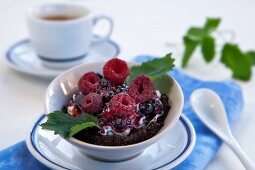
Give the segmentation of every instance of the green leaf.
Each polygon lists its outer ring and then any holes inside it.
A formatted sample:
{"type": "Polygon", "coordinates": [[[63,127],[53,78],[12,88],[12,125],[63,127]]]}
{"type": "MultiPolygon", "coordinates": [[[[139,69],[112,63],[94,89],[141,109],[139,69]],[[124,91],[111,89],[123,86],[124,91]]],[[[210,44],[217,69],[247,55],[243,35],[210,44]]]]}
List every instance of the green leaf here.
{"type": "Polygon", "coordinates": [[[252,71],[251,73],[252,64],[252,60],[249,56],[249,55],[242,53],[242,52],[236,44],[232,44],[226,43],[223,48],[222,51],[221,58],[221,62],[226,65],[226,66],[232,70],[232,74],[233,78],[235,78],[246,81],[250,79],[251,77],[252,71]]]}
{"type": "Polygon", "coordinates": [[[156,58],[150,61],[145,62],[140,65],[134,66],[131,67],[129,76],[127,79],[127,84],[129,84],[134,80],[136,76],[141,75],[143,74],[148,76],[153,80],[165,75],[174,67],[174,58],[172,58],[171,53],[170,53],[165,56],[161,58],[156,58]]]}
{"type": "Polygon", "coordinates": [[[68,136],[72,136],[84,129],[88,128],[89,127],[98,127],[99,128],[98,124],[94,122],[88,122],[84,123],[78,124],[72,127],[71,130],[70,135],[68,136]]]}
{"type": "Polygon", "coordinates": [[[203,29],[198,27],[191,27],[187,32],[186,36],[187,36],[191,39],[195,41],[201,41],[205,35],[205,33],[203,29]]]}
{"type": "Polygon", "coordinates": [[[208,62],[212,61],[215,55],[215,43],[214,38],[210,36],[206,36],[206,38],[205,36],[202,42],[201,50],[204,58],[206,62],[208,62]]]}
{"type": "Polygon", "coordinates": [[[97,121],[95,117],[93,115],[87,114],[82,114],[76,117],[73,117],[68,114],[64,113],[60,111],[54,111],[56,112],[49,113],[47,116],[48,118],[46,122],[41,124],[42,129],[46,129],[54,131],[54,134],[58,134],[63,136],[66,137],[70,137],[80,131],[77,130],[82,130],[82,128],[80,127],[84,127],[83,129],[87,127],[91,127],[92,125],[98,127],[97,121]],[[77,126],[75,125],[82,125],[77,128],[73,128],[77,126]]]}
{"type": "Polygon", "coordinates": [[[208,34],[216,30],[220,23],[221,19],[219,18],[207,18],[206,22],[204,26],[204,29],[208,34]]]}
{"type": "Polygon", "coordinates": [[[183,39],[185,47],[185,49],[182,60],[182,67],[185,68],[187,66],[190,59],[196,48],[199,44],[199,40],[196,40],[191,37],[187,36],[186,35],[183,39]]]}
{"type": "Polygon", "coordinates": [[[253,63],[254,66],[255,64],[255,51],[248,51],[246,54],[252,59],[253,63]]]}
{"type": "Polygon", "coordinates": [[[173,80],[170,76],[166,75],[163,76],[158,78],[153,81],[154,83],[155,89],[159,90],[161,92],[159,93],[169,94],[170,91],[173,84],[173,80]]]}
{"type": "Polygon", "coordinates": [[[219,18],[207,18],[206,22],[203,27],[191,27],[183,38],[183,41],[185,48],[183,55],[182,62],[182,66],[183,68],[187,67],[189,61],[197,47],[201,46],[201,50],[205,60],[208,62],[212,61],[215,55],[215,41],[211,34],[214,30],[215,31],[220,23],[221,19],[219,18]]]}

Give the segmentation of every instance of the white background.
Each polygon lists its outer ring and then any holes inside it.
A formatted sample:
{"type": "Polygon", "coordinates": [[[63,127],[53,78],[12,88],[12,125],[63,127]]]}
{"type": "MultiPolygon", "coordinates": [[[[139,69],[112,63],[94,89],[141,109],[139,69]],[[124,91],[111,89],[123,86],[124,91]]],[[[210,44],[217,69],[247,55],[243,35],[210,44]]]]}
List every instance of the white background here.
{"type": "MultiPolygon", "coordinates": [[[[178,67],[181,59],[181,46],[175,47],[169,46],[170,43],[181,44],[181,37],[189,26],[194,25],[202,25],[206,17],[222,17],[222,22],[219,29],[223,30],[230,29],[235,31],[235,40],[244,50],[255,49],[255,13],[254,9],[255,5],[255,1],[249,0],[194,0],[192,1],[178,0],[85,0],[83,1],[67,1],[70,2],[84,4],[94,9],[95,13],[109,15],[114,19],[115,27],[112,39],[121,45],[121,52],[120,57],[127,60],[131,60],[135,55],[142,54],[163,55],[168,52],[172,51],[178,67]]],[[[33,122],[43,111],[43,98],[44,92],[50,81],[22,74],[14,71],[9,68],[5,58],[5,53],[9,46],[21,39],[28,37],[24,13],[26,8],[44,2],[53,2],[49,0],[40,0],[35,1],[29,0],[0,0],[0,97],[0,150],[18,142],[25,138],[33,122]]],[[[255,140],[255,115],[254,111],[255,99],[255,75],[250,82],[245,82],[235,81],[242,86],[245,102],[244,109],[233,128],[233,133],[245,151],[255,163],[255,150],[254,146],[255,140]]],[[[201,56],[197,53],[186,70],[188,73],[200,78],[208,80],[227,80],[231,78],[231,73],[218,63],[218,57],[211,65],[206,65],[200,58],[201,56]]],[[[238,160],[228,147],[223,145],[215,159],[209,164],[208,169],[244,169],[238,160]]],[[[103,23],[96,28],[99,33],[106,27],[103,23]]]]}

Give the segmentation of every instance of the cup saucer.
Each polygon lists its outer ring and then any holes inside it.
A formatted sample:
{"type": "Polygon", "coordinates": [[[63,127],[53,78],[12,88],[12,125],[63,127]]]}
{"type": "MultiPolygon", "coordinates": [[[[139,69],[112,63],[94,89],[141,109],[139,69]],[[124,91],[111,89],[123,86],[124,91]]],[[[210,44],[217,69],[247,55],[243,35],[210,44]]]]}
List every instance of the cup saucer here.
{"type": "Polygon", "coordinates": [[[188,118],[182,114],[180,118],[173,129],[164,137],[159,141],[146,149],[138,156],[132,159],[126,161],[116,162],[109,162],[99,161],[80,153],[76,148],[66,141],[57,135],[54,135],[53,131],[41,130],[40,124],[46,121],[46,116],[44,115],[40,116],[39,118],[33,126],[27,137],[26,142],[29,150],[36,159],[42,163],[50,168],[55,169],[72,169],[95,170],[104,170],[119,169],[126,170],[133,169],[131,170],[152,169],[170,169],[176,166],[186,159],[193,149],[195,144],[196,137],[194,128],[188,118]]]}
{"type": "MultiPolygon", "coordinates": [[[[61,73],[66,69],[56,69],[44,66],[34,50],[31,45],[31,43],[29,39],[24,39],[14,44],[7,50],[6,57],[8,63],[9,63],[10,67],[17,71],[35,76],[39,77],[52,78],[56,77],[56,76],[61,73]]],[[[92,44],[91,48],[87,56],[82,60],[81,64],[83,63],[87,63],[95,61],[105,61],[117,56],[119,54],[120,50],[118,44],[111,40],[107,40],[102,42],[97,42],[98,36],[94,36],[95,41],[92,44]]]]}

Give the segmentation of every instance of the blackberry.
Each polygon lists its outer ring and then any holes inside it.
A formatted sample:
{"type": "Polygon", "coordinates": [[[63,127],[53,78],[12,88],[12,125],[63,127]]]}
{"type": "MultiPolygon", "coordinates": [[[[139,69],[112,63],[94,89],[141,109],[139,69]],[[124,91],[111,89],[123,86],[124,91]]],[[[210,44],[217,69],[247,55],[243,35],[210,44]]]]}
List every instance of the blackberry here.
{"type": "Polygon", "coordinates": [[[97,76],[101,79],[104,77],[99,73],[97,73],[97,76]]]}
{"type": "Polygon", "coordinates": [[[107,80],[104,78],[101,79],[101,84],[103,88],[107,87],[111,87],[111,83],[107,80]]]}
{"type": "Polygon", "coordinates": [[[126,120],[121,118],[116,118],[118,119],[115,119],[113,123],[115,128],[125,128],[126,126],[126,120]]]}
{"type": "Polygon", "coordinates": [[[145,115],[149,115],[149,114],[153,113],[155,106],[154,107],[152,103],[151,105],[151,103],[147,101],[148,102],[146,102],[139,104],[139,109],[141,113],[145,115]]]}
{"type": "Polygon", "coordinates": [[[85,95],[80,91],[76,91],[73,95],[72,98],[73,102],[77,104],[78,105],[80,105],[85,95]]]}
{"type": "Polygon", "coordinates": [[[159,98],[155,99],[152,99],[147,101],[143,103],[140,103],[139,106],[139,112],[142,112],[140,113],[146,116],[149,116],[149,118],[153,118],[156,114],[161,114],[163,110],[163,106],[160,100],[159,99],[159,98]]]}
{"type": "Polygon", "coordinates": [[[127,86],[126,84],[121,84],[123,85],[118,85],[115,90],[115,92],[116,94],[121,93],[126,93],[128,91],[127,86]]]}
{"type": "Polygon", "coordinates": [[[155,100],[156,104],[155,107],[154,112],[155,116],[157,114],[163,114],[161,113],[165,110],[163,110],[163,105],[159,98],[155,100]]]}
{"type": "Polygon", "coordinates": [[[108,103],[114,95],[114,92],[112,91],[104,91],[102,98],[102,99],[104,103],[108,103]]]}
{"type": "Polygon", "coordinates": [[[161,101],[163,105],[163,109],[166,114],[170,109],[171,108],[168,102],[169,100],[168,96],[165,94],[161,94],[160,101],[161,101]]]}

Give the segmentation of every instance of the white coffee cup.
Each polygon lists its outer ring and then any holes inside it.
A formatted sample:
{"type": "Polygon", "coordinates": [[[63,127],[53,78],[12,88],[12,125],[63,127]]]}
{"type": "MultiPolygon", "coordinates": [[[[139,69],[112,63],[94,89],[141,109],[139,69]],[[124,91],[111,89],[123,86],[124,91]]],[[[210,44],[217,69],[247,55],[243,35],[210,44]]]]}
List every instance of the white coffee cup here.
{"type": "Polygon", "coordinates": [[[104,41],[108,39],[112,32],[113,27],[113,23],[112,19],[106,16],[97,16],[93,15],[92,11],[86,7],[81,5],[67,4],[46,4],[33,8],[29,9],[27,13],[27,20],[30,37],[33,46],[38,55],[43,65],[50,67],[57,68],[67,68],[79,64],[88,53],[93,40],[93,27],[99,20],[103,19],[108,21],[110,26],[108,33],[97,41],[104,41]]]}

